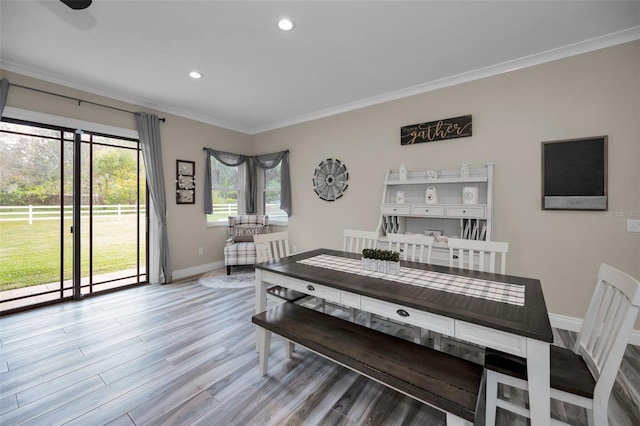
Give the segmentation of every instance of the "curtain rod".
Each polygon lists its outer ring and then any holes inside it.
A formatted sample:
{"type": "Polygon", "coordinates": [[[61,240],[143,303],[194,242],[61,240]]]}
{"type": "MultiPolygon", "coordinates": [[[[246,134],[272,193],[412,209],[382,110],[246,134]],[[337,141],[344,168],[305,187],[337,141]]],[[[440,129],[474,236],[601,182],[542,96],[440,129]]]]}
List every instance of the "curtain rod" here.
{"type": "MultiPolygon", "coordinates": [[[[85,100],[47,91],[26,86],[13,83],[9,82],[10,86],[13,86],[33,91],[55,96],[71,100],[77,101],[79,106],[81,103],[85,103],[102,107],[123,112],[129,113],[134,115],[138,115],[139,113],[107,105],[85,100]]],[[[166,122],[166,118],[159,118],[159,121],[166,122]]]]}

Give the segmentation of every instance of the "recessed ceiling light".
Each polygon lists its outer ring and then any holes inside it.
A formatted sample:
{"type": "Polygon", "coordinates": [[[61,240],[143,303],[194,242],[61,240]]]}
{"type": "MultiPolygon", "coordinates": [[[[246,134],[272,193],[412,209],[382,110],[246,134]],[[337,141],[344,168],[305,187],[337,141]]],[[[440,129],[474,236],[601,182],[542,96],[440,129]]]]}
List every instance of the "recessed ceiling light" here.
{"type": "Polygon", "coordinates": [[[278,23],[278,27],[282,30],[285,31],[289,31],[293,29],[294,27],[294,23],[290,20],[286,18],[282,18],[278,23]]]}
{"type": "Polygon", "coordinates": [[[191,71],[190,73],[189,71],[189,77],[193,78],[194,79],[200,79],[202,76],[203,75],[199,72],[195,71],[191,71]]]}

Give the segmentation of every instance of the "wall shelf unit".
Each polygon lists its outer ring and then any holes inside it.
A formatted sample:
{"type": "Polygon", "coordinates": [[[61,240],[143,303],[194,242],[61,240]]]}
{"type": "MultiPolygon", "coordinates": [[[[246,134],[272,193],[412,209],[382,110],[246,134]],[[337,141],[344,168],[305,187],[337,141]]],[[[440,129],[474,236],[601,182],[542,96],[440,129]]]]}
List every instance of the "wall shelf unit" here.
{"type": "MultiPolygon", "coordinates": [[[[441,236],[491,241],[493,234],[493,194],[494,164],[490,163],[483,167],[471,168],[468,177],[460,177],[460,169],[442,170],[439,178],[429,179],[426,171],[408,171],[406,180],[401,180],[399,171],[385,170],[384,183],[378,228],[382,241],[387,233],[411,233],[415,234],[432,233],[436,236],[441,236]],[[466,204],[462,197],[464,188],[474,188],[473,192],[477,191],[474,202],[466,204]]],[[[441,241],[434,246],[433,257],[434,263],[448,263],[448,255],[446,243],[441,241]]]]}

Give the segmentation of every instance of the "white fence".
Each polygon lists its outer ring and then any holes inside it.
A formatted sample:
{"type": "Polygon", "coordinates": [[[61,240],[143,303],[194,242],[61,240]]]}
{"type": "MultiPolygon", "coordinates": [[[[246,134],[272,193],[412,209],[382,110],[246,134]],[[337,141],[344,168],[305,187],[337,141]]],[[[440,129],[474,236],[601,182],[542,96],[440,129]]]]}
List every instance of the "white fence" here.
{"type": "MultiPolygon", "coordinates": [[[[59,220],[61,215],[61,206],[36,206],[30,205],[28,206],[0,206],[0,222],[26,221],[31,225],[34,221],[53,220],[59,220]]],[[[93,205],[93,216],[114,216],[119,219],[124,215],[132,215],[138,213],[138,206],[134,205],[93,205]]],[[[64,205],[63,212],[64,219],[72,219],[72,205],[64,205]]],[[[90,210],[88,204],[81,206],[81,217],[89,217],[90,210]]],[[[145,214],[145,206],[140,204],[140,214],[145,214]]]]}
{"type": "Polygon", "coordinates": [[[218,216],[223,215],[225,220],[226,220],[228,216],[234,216],[238,215],[237,204],[214,204],[212,207],[212,216],[218,216]]]}
{"type": "MultiPolygon", "coordinates": [[[[26,221],[32,225],[34,221],[55,220],[59,220],[61,215],[60,206],[0,206],[0,222],[9,222],[26,221]]],[[[93,216],[114,216],[119,219],[124,215],[133,215],[137,213],[137,205],[93,205],[93,216]]],[[[238,215],[237,204],[218,204],[213,206],[212,216],[224,216],[224,221],[229,216],[234,216],[238,215]]],[[[279,209],[279,204],[266,204],[266,214],[275,219],[280,218],[286,218],[279,209]]],[[[65,205],[63,208],[63,215],[65,220],[72,219],[72,205],[65,205]]],[[[89,217],[89,205],[83,205],[81,208],[81,217],[89,217]]],[[[145,205],[139,205],[141,215],[145,215],[145,205]]]]}

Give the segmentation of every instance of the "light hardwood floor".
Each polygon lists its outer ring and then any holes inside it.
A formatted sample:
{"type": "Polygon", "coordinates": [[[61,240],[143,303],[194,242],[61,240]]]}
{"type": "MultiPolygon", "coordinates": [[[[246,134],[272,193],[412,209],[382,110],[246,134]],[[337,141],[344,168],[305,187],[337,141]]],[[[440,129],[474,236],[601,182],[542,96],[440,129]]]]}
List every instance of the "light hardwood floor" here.
{"type": "MultiPolygon", "coordinates": [[[[444,416],[438,412],[302,349],[298,349],[291,360],[285,359],[283,341],[274,337],[268,377],[261,377],[258,372],[254,330],[250,320],[254,307],[254,289],[209,289],[192,281],[162,286],[150,285],[87,299],[83,301],[57,305],[0,318],[0,424],[152,425],[444,425],[444,416]]],[[[610,409],[611,425],[639,425],[640,352],[638,347],[629,346],[615,387],[610,409]]],[[[553,403],[554,415],[578,425],[587,423],[584,411],[553,403]]],[[[450,344],[446,347],[458,355],[481,362],[482,352],[464,345],[450,344]]],[[[524,420],[499,410],[498,425],[528,424],[524,420]]],[[[557,344],[569,345],[573,338],[572,333],[555,330],[557,344]]],[[[514,392],[513,398],[523,397],[514,392]]]]}

